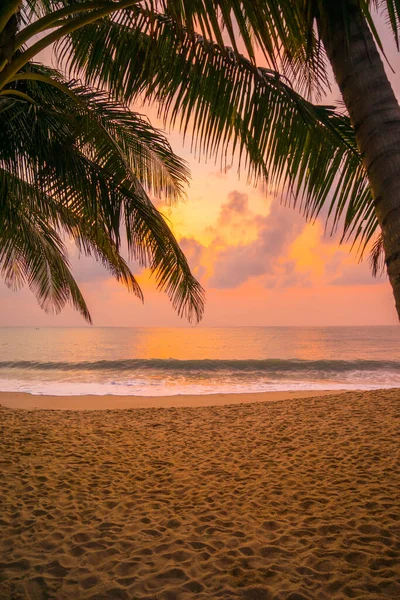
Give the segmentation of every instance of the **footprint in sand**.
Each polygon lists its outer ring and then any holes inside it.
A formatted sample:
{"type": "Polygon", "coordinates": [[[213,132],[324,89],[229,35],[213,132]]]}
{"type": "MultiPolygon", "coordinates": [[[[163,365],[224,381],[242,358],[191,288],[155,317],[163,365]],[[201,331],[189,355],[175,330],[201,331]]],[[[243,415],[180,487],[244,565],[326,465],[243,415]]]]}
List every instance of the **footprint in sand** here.
{"type": "Polygon", "coordinates": [[[26,600],[49,600],[50,598],[48,591],[47,586],[43,578],[37,578],[32,580],[25,582],[24,586],[24,590],[26,595],[26,600]]]}

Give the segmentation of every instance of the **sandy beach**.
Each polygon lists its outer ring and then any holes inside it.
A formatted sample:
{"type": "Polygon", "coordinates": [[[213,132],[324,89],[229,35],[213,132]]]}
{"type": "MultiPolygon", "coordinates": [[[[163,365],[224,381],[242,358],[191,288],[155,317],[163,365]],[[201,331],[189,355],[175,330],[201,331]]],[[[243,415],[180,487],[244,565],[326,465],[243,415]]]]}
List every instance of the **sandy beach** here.
{"type": "Polygon", "coordinates": [[[38,409],[67,410],[106,410],[144,408],[166,408],[219,406],[237,404],[286,400],[296,398],[304,398],[328,395],[332,395],[333,391],[314,391],[280,391],[240,394],[225,394],[221,393],[198,395],[145,396],[127,395],[87,395],[65,396],[36,395],[20,392],[0,392],[0,406],[11,408],[38,409]]]}
{"type": "MultiPolygon", "coordinates": [[[[158,407],[87,411],[0,407],[0,600],[83,599],[179,600],[200,599],[286,600],[377,599],[400,598],[400,389],[297,398],[232,404],[229,396],[215,406],[158,407]]],[[[0,404],[8,403],[3,393],[0,404]]]]}

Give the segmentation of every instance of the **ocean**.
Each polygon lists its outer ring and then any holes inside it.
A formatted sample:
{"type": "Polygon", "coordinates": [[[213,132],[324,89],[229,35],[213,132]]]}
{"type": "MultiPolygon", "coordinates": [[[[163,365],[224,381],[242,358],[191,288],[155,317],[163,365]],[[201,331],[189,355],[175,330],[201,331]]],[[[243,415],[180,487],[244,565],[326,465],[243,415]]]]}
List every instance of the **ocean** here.
{"type": "Polygon", "coordinates": [[[103,394],[149,396],[273,391],[278,390],[368,389],[400,387],[400,327],[240,327],[218,328],[187,327],[177,328],[48,328],[6,327],[0,328],[0,391],[20,391],[35,394],[62,395],[103,394]]]}

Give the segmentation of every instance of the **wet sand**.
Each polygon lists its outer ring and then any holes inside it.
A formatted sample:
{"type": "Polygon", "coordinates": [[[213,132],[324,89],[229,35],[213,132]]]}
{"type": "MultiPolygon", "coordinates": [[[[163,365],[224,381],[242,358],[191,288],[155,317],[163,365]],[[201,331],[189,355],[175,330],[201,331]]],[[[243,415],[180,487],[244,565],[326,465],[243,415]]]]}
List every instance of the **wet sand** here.
{"type": "Polygon", "coordinates": [[[321,396],[326,395],[331,395],[338,392],[313,390],[315,391],[280,391],[240,394],[230,394],[190,395],[160,396],[85,395],[73,396],[57,396],[35,395],[19,392],[0,392],[0,405],[11,408],[70,410],[99,410],[145,408],[197,407],[204,406],[219,406],[229,404],[239,404],[321,396]]]}
{"type": "Polygon", "coordinates": [[[197,407],[89,411],[0,409],[0,600],[78,599],[187,600],[191,599],[298,600],[357,598],[361,600],[400,599],[400,389],[273,401],[197,407]]]}

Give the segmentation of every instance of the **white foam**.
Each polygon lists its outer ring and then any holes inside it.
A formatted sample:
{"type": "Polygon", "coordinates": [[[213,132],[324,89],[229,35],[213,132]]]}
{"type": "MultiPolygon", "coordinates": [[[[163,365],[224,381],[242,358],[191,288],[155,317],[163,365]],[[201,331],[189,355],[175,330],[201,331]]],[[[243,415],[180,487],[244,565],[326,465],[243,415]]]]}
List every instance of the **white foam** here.
{"type": "Polygon", "coordinates": [[[338,382],[286,381],[281,381],[234,383],[219,383],[212,381],[205,384],[195,383],[186,383],[174,384],[170,382],[138,380],[121,383],[114,381],[101,383],[89,382],[68,382],[0,379],[0,391],[7,392],[22,392],[37,395],[69,396],[90,395],[156,396],[194,395],[269,392],[268,391],[348,390],[348,391],[360,389],[367,390],[396,388],[397,383],[389,382],[360,383],[362,381],[346,382],[338,382]]]}

